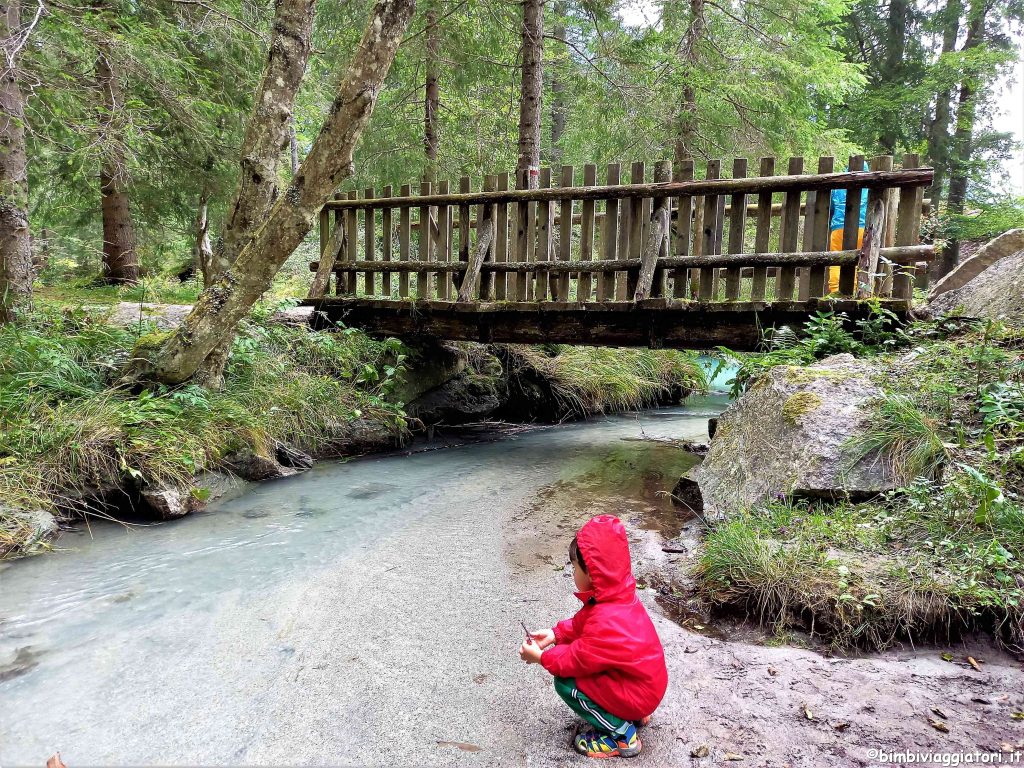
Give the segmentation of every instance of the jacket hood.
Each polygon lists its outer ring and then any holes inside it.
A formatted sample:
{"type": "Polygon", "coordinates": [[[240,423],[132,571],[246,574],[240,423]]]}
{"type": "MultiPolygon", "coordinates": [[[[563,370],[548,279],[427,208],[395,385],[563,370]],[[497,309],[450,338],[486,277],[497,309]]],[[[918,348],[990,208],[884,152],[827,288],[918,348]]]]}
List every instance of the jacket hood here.
{"type": "Polygon", "coordinates": [[[577,534],[577,542],[589,575],[594,585],[593,594],[597,602],[612,602],[632,599],[635,593],[636,583],[632,573],[629,546],[624,526],[619,519],[611,515],[600,515],[587,522],[577,534]]]}

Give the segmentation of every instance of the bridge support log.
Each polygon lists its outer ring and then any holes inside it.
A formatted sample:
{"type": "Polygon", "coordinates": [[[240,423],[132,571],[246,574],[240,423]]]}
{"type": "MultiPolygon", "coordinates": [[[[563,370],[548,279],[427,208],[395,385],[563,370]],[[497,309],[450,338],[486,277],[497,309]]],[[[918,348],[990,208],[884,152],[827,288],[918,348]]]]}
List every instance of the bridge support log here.
{"type": "MultiPolygon", "coordinates": [[[[867,303],[849,300],[794,302],[743,302],[704,304],[661,298],[648,299],[640,302],[601,302],[579,304],[570,302],[505,302],[467,303],[432,301],[393,301],[331,297],[303,302],[315,307],[312,321],[316,327],[331,328],[337,320],[379,336],[425,337],[493,343],[562,343],[584,345],[660,347],[708,350],[721,345],[740,351],[756,351],[766,327],[803,324],[814,310],[843,312],[851,324],[868,316],[872,310],[867,303]]],[[[906,302],[882,301],[882,305],[904,318],[907,313],[906,302]]]]}

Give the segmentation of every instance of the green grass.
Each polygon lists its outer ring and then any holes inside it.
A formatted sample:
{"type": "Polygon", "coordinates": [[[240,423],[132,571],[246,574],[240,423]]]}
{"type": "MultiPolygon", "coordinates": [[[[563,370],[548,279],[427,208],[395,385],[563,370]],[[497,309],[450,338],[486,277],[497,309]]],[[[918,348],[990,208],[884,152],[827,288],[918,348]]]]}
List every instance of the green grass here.
{"type": "Polygon", "coordinates": [[[681,351],[555,345],[535,346],[510,345],[508,349],[515,364],[532,367],[549,382],[555,395],[571,410],[582,415],[597,412],[633,410],[656,405],[663,396],[674,390],[706,391],[707,383],[704,372],[693,353],[681,351]]]}
{"type": "Polygon", "coordinates": [[[920,477],[930,478],[935,476],[946,457],[944,444],[937,430],[936,420],[925,416],[915,405],[910,396],[888,393],[874,403],[869,428],[851,441],[850,448],[854,464],[868,457],[882,464],[886,477],[912,479],[920,477]]]}
{"type": "Polygon", "coordinates": [[[0,327],[0,497],[7,505],[58,510],[66,499],[89,495],[99,487],[135,482],[174,484],[189,488],[194,473],[215,466],[224,455],[246,446],[264,454],[275,439],[314,451],[344,433],[347,424],[363,415],[383,420],[397,431],[404,427],[400,409],[386,399],[403,357],[397,341],[377,342],[358,332],[318,333],[267,322],[268,309],[245,322],[234,345],[223,391],[211,392],[195,386],[134,391],[117,386],[118,373],[138,335],[133,331],[109,326],[78,313],[44,305],[21,323],[0,327]]]}

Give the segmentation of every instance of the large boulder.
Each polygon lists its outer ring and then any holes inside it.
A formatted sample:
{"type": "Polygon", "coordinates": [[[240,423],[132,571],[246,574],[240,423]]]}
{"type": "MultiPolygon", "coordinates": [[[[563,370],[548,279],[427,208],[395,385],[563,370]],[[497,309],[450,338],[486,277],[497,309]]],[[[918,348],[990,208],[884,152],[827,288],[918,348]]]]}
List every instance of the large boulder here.
{"type": "Polygon", "coordinates": [[[868,427],[871,402],[883,393],[873,381],[874,367],[849,355],[836,355],[810,367],[779,366],[762,375],[719,418],[709,451],[702,464],[688,475],[699,487],[704,514],[720,518],[749,508],[765,500],[787,495],[830,498],[864,498],[905,484],[907,479],[892,476],[885,463],[868,456],[855,461],[849,442],[868,427]]]}
{"type": "Polygon", "coordinates": [[[988,243],[976,255],[964,262],[935,287],[928,310],[935,316],[953,313],[967,316],[1000,321],[1016,327],[1024,327],[1024,229],[1010,231],[988,243]]]}

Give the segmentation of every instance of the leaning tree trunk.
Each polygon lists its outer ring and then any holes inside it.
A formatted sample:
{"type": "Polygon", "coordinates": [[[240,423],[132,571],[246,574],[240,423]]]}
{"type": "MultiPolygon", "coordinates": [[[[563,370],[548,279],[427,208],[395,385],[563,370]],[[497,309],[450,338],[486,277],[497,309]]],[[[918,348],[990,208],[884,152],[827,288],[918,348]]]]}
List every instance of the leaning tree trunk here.
{"type": "MultiPolygon", "coordinates": [[[[27,304],[31,300],[33,269],[29,230],[27,164],[24,124],[24,99],[20,86],[16,67],[8,63],[0,79],[0,323],[14,318],[19,307],[27,304]]],[[[20,28],[20,2],[0,2],[0,38],[9,45],[15,32],[20,28]]]]}
{"type": "MultiPolygon", "coordinates": [[[[316,0],[282,0],[276,5],[271,39],[261,85],[257,92],[241,150],[239,181],[229,216],[225,223],[219,248],[214,251],[209,272],[204,275],[204,286],[209,287],[222,277],[262,223],[279,194],[279,172],[282,153],[290,144],[293,161],[293,181],[297,173],[297,142],[294,138],[294,102],[305,73],[311,48],[311,37],[316,0]]],[[[197,378],[209,389],[221,389],[232,342],[231,334],[204,360],[197,378]]]]}
{"type": "Polygon", "coordinates": [[[520,103],[518,171],[527,171],[528,187],[536,188],[539,178],[542,97],[543,81],[543,0],[523,0],[522,49],[522,70],[520,103]]]}
{"type": "Polygon", "coordinates": [[[320,208],[342,181],[353,173],[353,151],[369,119],[415,6],[415,0],[378,0],[359,46],[350,63],[319,135],[297,174],[271,208],[264,223],[218,282],[206,289],[180,327],[156,347],[139,346],[127,374],[129,379],[176,384],[190,379],[214,349],[234,335],[236,327],[270,285],[281,266],[309,232],[320,208]]]}
{"type": "Polygon", "coordinates": [[[256,95],[241,149],[239,182],[223,230],[221,247],[216,250],[213,280],[217,280],[227,270],[251,239],[279,195],[279,167],[283,151],[289,145],[295,98],[305,73],[310,51],[315,0],[279,0],[276,6],[269,49],[260,87],[256,95]]]}
{"type": "MultiPolygon", "coordinates": [[[[908,0],[890,0],[886,22],[886,33],[885,37],[886,51],[878,76],[881,84],[894,88],[903,88],[909,4],[908,0]]],[[[885,126],[879,137],[879,143],[886,154],[895,154],[898,139],[897,127],[900,117],[897,113],[886,114],[885,126]]]]}
{"type": "Polygon", "coordinates": [[[99,46],[96,67],[96,80],[102,99],[100,143],[103,153],[99,175],[103,238],[103,281],[114,284],[135,285],[139,279],[139,263],[136,248],[136,238],[126,187],[127,176],[125,154],[117,123],[119,111],[123,108],[123,97],[112,57],[114,46],[105,39],[99,46]]]}

